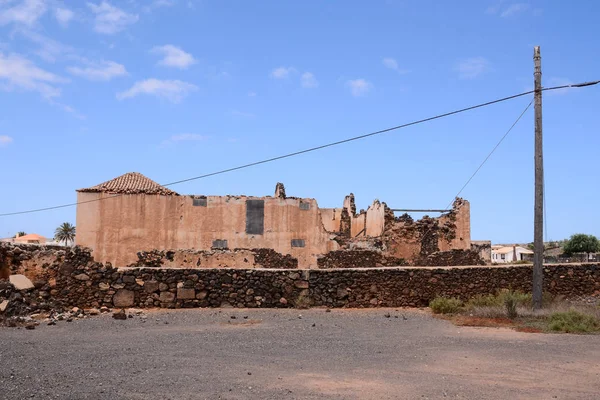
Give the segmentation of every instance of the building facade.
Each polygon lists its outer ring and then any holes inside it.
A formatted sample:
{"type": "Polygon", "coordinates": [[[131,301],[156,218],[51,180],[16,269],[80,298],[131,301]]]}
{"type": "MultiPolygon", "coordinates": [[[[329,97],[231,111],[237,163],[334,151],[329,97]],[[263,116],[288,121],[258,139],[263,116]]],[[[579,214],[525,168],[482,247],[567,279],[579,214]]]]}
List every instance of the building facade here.
{"type": "Polygon", "coordinates": [[[299,268],[311,268],[316,266],[319,257],[332,251],[348,248],[374,248],[391,256],[409,259],[423,253],[423,241],[434,242],[431,251],[459,249],[467,250],[471,248],[469,203],[464,200],[449,214],[436,219],[414,221],[395,217],[386,204],[375,201],[367,210],[356,213],[353,195],[347,196],[342,208],[319,208],[316,199],[286,197],[283,185],[278,183],[274,196],[259,197],[245,196],[211,196],[181,195],[160,185],[139,173],[129,173],[94,187],[77,190],[77,229],[76,244],[91,248],[96,260],[119,266],[125,266],[136,262],[138,252],[156,249],[272,249],[281,254],[289,254],[298,259],[299,268]]]}

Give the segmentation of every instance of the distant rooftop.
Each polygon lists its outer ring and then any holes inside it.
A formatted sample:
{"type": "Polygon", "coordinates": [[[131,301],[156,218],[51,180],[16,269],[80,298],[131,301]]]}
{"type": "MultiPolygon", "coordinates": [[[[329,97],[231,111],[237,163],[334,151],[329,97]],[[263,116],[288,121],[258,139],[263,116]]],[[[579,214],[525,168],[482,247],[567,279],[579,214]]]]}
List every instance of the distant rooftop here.
{"type": "Polygon", "coordinates": [[[130,172],[108,181],[89,188],[79,189],[78,192],[112,193],[113,194],[148,194],[171,195],[179,195],[177,193],[160,185],[154,181],[137,172],[130,172]]]}

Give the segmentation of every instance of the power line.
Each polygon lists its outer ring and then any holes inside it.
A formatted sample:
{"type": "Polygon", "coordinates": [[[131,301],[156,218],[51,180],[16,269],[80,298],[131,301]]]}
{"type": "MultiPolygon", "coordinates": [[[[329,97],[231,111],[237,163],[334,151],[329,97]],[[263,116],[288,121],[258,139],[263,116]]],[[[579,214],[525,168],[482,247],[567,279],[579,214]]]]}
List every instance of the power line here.
{"type": "MultiPolygon", "coordinates": [[[[222,174],[291,157],[315,151],[334,146],[370,137],[384,133],[446,117],[510,100],[530,94],[534,93],[534,90],[524,92],[461,109],[392,127],[362,135],[357,136],[342,140],[279,156],[226,169],[202,175],[172,182],[162,185],[163,186],[169,186],[222,174]]],[[[74,206],[80,204],[88,203],[107,199],[120,196],[122,194],[114,194],[116,195],[91,200],[29,210],[23,211],[0,214],[0,217],[46,211],[74,206]]],[[[548,88],[543,88],[542,91],[547,91],[575,87],[581,87],[594,85],[600,82],[600,80],[597,81],[557,86],[548,88]]]]}
{"type": "Polygon", "coordinates": [[[526,107],[507,131],[501,138],[474,172],[454,197],[446,208],[447,210],[451,206],[455,199],[459,197],[462,192],[472,180],[479,171],[497,149],[512,130],[517,124],[533,103],[532,99],[526,107]]]}

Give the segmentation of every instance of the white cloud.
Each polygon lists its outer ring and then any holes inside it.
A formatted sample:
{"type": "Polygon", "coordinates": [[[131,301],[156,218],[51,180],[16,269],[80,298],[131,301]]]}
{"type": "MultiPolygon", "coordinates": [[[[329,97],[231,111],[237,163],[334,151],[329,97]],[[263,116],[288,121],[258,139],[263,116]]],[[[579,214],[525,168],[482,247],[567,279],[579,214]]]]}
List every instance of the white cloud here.
{"type": "Polygon", "coordinates": [[[153,95],[157,97],[163,98],[174,103],[180,102],[186,95],[193,91],[197,90],[197,86],[189,83],[178,80],[161,80],[154,78],[136,82],[131,88],[123,92],[117,93],[117,98],[121,100],[135,97],[141,94],[153,95]]]}
{"type": "Polygon", "coordinates": [[[60,83],[66,82],[66,80],[50,72],[44,70],[38,67],[29,60],[17,54],[12,54],[5,56],[0,52],[0,81],[5,83],[0,84],[0,88],[9,91],[17,89],[37,92],[47,99],[60,96],[60,89],[56,85],[60,83]]]}
{"type": "Polygon", "coordinates": [[[516,3],[510,5],[500,13],[500,17],[508,17],[516,15],[525,11],[529,9],[529,5],[524,3],[516,3]]]}
{"type": "Polygon", "coordinates": [[[483,57],[471,57],[473,58],[466,59],[462,61],[457,65],[456,70],[458,71],[460,79],[473,79],[479,76],[489,70],[489,62],[483,57]]]}
{"type": "MultiPolygon", "coordinates": [[[[11,23],[17,23],[31,26],[37,22],[37,20],[43,16],[47,10],[47,8],[45,0],[24,0],[18,4],[8,8],[0,9],[0,25],[5,25],[11,23]]],[[[4,4],[9,5],[13,1],[5,1],[0,2],[0,6],[4,4]]]]}
{"type": "Polygon", "coordinates": [[[382,59],[382,64],[387,68],[395,71],[401,74],[404,74],[410,72],[407,70],[399,68],[398,62],[393,58],[392,58],[387,57],[382,59]]]}
{"type": "Polygon", "coordinates": [[[9,136],[5,135],[0,135],[0,147],[4,147],[7,146],[13,142],[13,138],[9,136]]]}
{"type": "Polygon", "coordinates": [[[56,8],[55,11],[55,17],[61,26],[66,27],[73,18],[74,16],[74,12],[69,9],[63,8],[56,8]]]}
{"type": "Polygon", "coordinates": [[[291,67],[279,67],[272,70],[270,76],[275,79],[283,79],[288,78],[291,73],[295,72],[295,68],[291,67]]]}
{"type": "Polygon", "coordinates": [[[313,74],[309,72],[306,72],[302,74],[301,79],[302,87],[307,88],[316,88],[320,85],[319,84],[317,80],[313,74]]]}
{"type": "Polygon", "coordinates": [[[149,5],[144,7],[143,10],[146,12],[151,12],[156,9],[164,7],[170,7],[175,5],[175,1],[173,0],[155,0],[149,5]]]}
{"type": "Polygon", "coordinates": [[[364,79],[357,79],[353,80],[350,80],[345,83],[350,89],[353,96],[358,97],[364,95],[372,89],[372,84],[364,79]]]}
{"type": "Polygon", "coordinates": [[[173,45],[169,45],[159,46],[154,47],[150,53],[162,55],[164,58],[157,63],[160,65],[174,67],[182,69],[185,69],[197,62],[192,55],[173,45]]]}
{"type": "Polygon", "coordinates": [[[256,97],[257,95],[257,93],[252,91],[247,93],[248,97],[256,97]]]}
{"type": "Polygon", "coordinates": [[[189,133],[184,133],[171,136],[169,139],[163,141],[161,144],[163,147],[175,144],[179,142],[196,141],[201,141],[209,139],[209,136],[202,135],[189,133]]]}
{"type": "MultiPolygon", "coordinates": [[[[506,2],[500,1],[493,5],[488,7],[485,12],[492,15],[498,15],[503,18],[515,16],[531,9],[530,5],[526,3],[514,3],[506,5],[505,6],[506,2]]],[[[541,9],[533,9],[533,15],[537,16],[541,15],[541,9]]]]}
{"type": "Polygon", "coordinates": [[[95,81],[108,81],[115,77],[123,76],[127,75],[127,71],[123,65],[112,61],[104,61],[97,63],[90,63],[90,65],[84,68],[78,67],[68,67],[67,70],[71,74],[95,81]]]}
{"type": "Polygon", "coordinates": [[[95,31],[102,34],[114,34],[125,29],[129,25],[135,23],[139,19],[138,15],[130,14],[112,5],[105,1],[102,1],[99,6],[93,3],[87,3],[89,8],[96,14],[95,21],[95,31]]]}
{"type": "Polygon", "coordinates": [[[18,30],[16,32],[22,35],[29,40],[37,44],[40,47],[34,52],[41,58],[48,62],[55,62],[57,58],[66,55],[73,55],[74,50],[71,47],[44,36],[32,30],[18,30]]]}

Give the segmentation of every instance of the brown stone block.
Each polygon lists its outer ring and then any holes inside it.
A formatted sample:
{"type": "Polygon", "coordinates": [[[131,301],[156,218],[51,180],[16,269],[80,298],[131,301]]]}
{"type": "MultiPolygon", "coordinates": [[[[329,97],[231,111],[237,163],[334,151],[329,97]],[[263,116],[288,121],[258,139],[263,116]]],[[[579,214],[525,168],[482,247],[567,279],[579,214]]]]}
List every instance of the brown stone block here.
{"type": "Polygon", "coordinates": [[[116,307],[130,307],[134,305],[134,292],[129,290],[123,289],[119,289],[114,295],[112,299],[113,305],[116,307]]]}
{"type": "Polygon", "coordinates": [[[196,295],[195,294],[195,290],[191,288],[178,288],[177,291],[177,298],[181,300],[188,299],[195,299],[196,295]]]}

